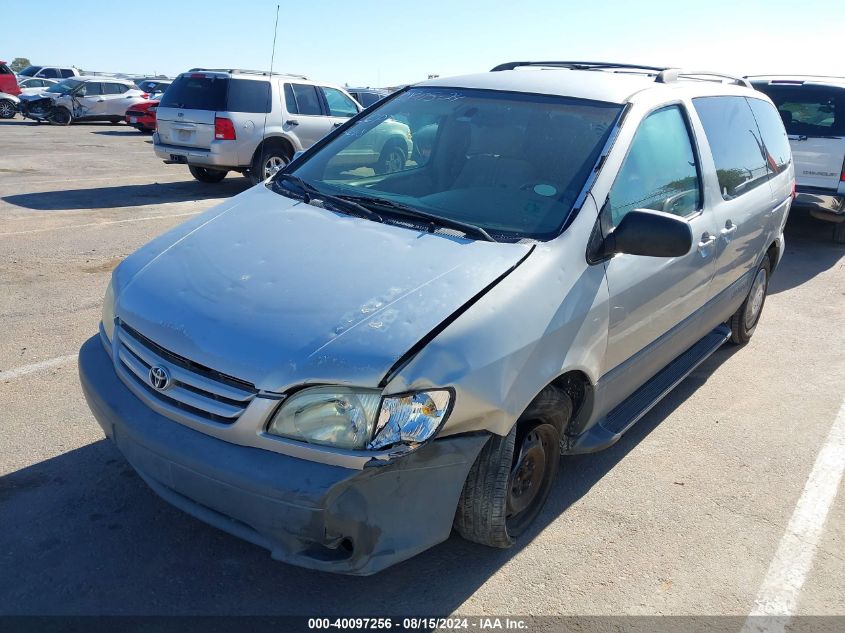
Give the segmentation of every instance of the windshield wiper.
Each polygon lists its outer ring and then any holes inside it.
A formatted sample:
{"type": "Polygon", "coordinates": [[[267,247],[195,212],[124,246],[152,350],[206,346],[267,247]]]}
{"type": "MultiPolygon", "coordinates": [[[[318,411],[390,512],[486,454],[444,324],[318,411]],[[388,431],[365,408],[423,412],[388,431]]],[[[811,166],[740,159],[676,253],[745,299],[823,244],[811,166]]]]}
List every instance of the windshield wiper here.
{"type": "Polygon", "coordinates": [[[498,242],[483,228],[473,224],[437,215],[420,210],[410,205],[383,198],[378,198],[366,196],[340,195],[342,199],[364,205],[370,204],[387,208],[399,215],[425,220],[433,224],[462,231],[467,235],[474,235],[490,242],[498,242]]]}
{"type": "Polygon", "coordinates": [[[286,173],[279,173],[273,181],[274,188],[278,188],[278,183],[281,181],[291,182],[301,189],[304,202],[309,205],[312,200],[318,200],[348,214],[355,214],[363,216],[369,219],[383,223],[384,219],[376,212],[354,201],[324,193],[319,190],[310,183],[295,175],[286,173]]]}

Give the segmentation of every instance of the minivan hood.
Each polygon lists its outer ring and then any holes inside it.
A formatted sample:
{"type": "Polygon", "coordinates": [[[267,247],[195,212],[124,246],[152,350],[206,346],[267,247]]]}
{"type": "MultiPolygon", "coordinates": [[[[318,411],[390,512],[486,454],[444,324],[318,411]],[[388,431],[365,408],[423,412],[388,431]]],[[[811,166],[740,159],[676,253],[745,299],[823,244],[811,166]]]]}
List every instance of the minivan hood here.
{"type": "Polygon", "coordinates": [[[461,306],[521,260],[532,247],[527,244],[493,243],[428,233],[342,215],[281,196],[259,185],[226,202],[223,211],[217,208],[189,223],[191,227],[165,235],[172,243],[144,249],[129,257],[118,269],[117,292],[116,314],[121,320],[162,347],[202,365],[254,384],[259,389],[278,391],[303,383],[332,383],[374,387],[406,351],[461,306]]]}

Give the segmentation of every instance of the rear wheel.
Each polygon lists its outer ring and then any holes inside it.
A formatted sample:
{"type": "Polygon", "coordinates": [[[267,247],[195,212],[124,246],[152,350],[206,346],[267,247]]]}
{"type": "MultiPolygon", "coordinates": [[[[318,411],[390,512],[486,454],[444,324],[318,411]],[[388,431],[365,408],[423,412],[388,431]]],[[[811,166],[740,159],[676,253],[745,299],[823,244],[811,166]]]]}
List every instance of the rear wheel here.
{"type": "Polygon", "coordinates": [[[224,179],[228,173],[227,171],[210,169],[194,166],[189,166],[189,170],[192,176],[198,181],[206,183],[218,183],[224,179]]]}
{"type": "Polygon", "coordinates": [[[262,148],[260,152],[256,154],[251,167],[246,174],[252,184],[254,185],[265,180],[273,175],[283,168],[290,162],[291,158],[290,152],[282,145],[278,143],[267,143],[262,148]]]}
{"type": "Polygon", "coordinates": [[[549,386],[541,392],[507,436],[492,436],[479,455],[469,473],[459,502],[454,524],[455,529],[466,539],[493,547],[505,548],[511,546],[516,538],[527,529],[539,513],[547,499],[559,467],[561,433],[572,415],[572,401],[566,393],[556,387],[549,386]]]}
{"type": "Polygon", "coordinates": [[[13,119],[16,113],[16,109],[15,105],[11,100],[7,99],[0,99],[0,119],[13,119]]]}
{"type": "Polygon", "coordinates": [[[753,335],[760,318],[767,294],[771,263],[768,255],[766,255],[757,270],[748,295],[743,303],[730,319],[728,323],[731,329],[731,342],[738,345],[745,345],[753,335]]]}
{"type": "Polygon", "coordinates": [[[380,175],[394,173],[402,170],[407,160],[407,150],[403,148],[399,141],[389,141],[382,150],[375,168],[376,174],[380,175]]]}

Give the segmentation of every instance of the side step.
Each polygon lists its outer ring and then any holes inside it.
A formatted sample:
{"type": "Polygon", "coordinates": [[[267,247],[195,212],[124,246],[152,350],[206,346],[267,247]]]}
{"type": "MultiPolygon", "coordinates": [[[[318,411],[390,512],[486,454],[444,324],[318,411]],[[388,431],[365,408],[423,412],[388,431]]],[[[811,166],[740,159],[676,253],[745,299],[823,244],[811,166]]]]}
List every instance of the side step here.
{"type": "Polygon", "coordinates": [[[726,325],[720,325],[679,356],[582,435],[574,439],[574,443],[565,452],[569,454],[585,453],[599,451],[612,445],[629,429],[712,354],[730,337],[731,331],[726,325]]]}

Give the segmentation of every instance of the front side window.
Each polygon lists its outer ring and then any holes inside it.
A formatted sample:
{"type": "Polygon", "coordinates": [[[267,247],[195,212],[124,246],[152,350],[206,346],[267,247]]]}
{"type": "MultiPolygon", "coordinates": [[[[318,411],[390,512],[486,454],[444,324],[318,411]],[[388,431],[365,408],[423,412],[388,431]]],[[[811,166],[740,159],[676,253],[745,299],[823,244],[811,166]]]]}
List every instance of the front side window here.
{"type": "Polygon", "coordinates": [[[73,71],[70,69],[62,69],[60,74],[61,74],[62,79],[63,78],[73,77],[74,75],[73,71]]]}
{"type": "MultiPolygon", "coordinates": [[[[299,165],[292,173],[326,194],[351,197],[364,206],[370,206],[389,222],[401,216],[407,226],[414,211],[482,228],[497,240],[516,241],[525,238],[545,240],[557,237],[595,165],[621,111],[622,105],[565,97],[456,88],[434,88],[420,86],[375,106],[352,126],[299,165]]],[[[290,185],[282,178],[278,179],[281,187],[290,185]]],[[[430,222],[422,222],[422,227],[433,226],[430,222]]]]}
{"type": "Polygon", "coordinates": [[[712,153],[723,198],[727,200],[737,197],[768,182],[769,170],[765,156],[765,147],[751,109],[746,98],[739,96],[717,96],[713,97],[700,97],[692,100],[704,128],[706,137],[712,153]]]}
{"type": "Polygon", "coordinates": [[[329,108],[330,115],[334,117],[339,117],[348,118],[357,114],[358,110],[354,102],[337,89],[327,87],[323,87],[322,89],[329,108]]]}
{"type": "Polygon", "coordinates": [[[52,68],[45,68],[41,74],[42,77],[51,78],[59,78],[60,76],[58,69],[52,68]]]}
{"type": "Polygon", "coordinates": [[[86,82],[75,94],[80,97],[88,97],[102,95],[103,93],[103,89],[102,85],[98,82],[86,82]]]}
{"type": "Polygon", "coordinates": [[[684,114],[679,106],[671,106],[655,111],[644,119],[637,130],[628,153],[610,192],[609,200],[611,226],[617,226],[625,214],[635,209],[651,209],[667,212],[684,217],[700,209],[701,205],[700,182],[697,163],[684,114]]]}

